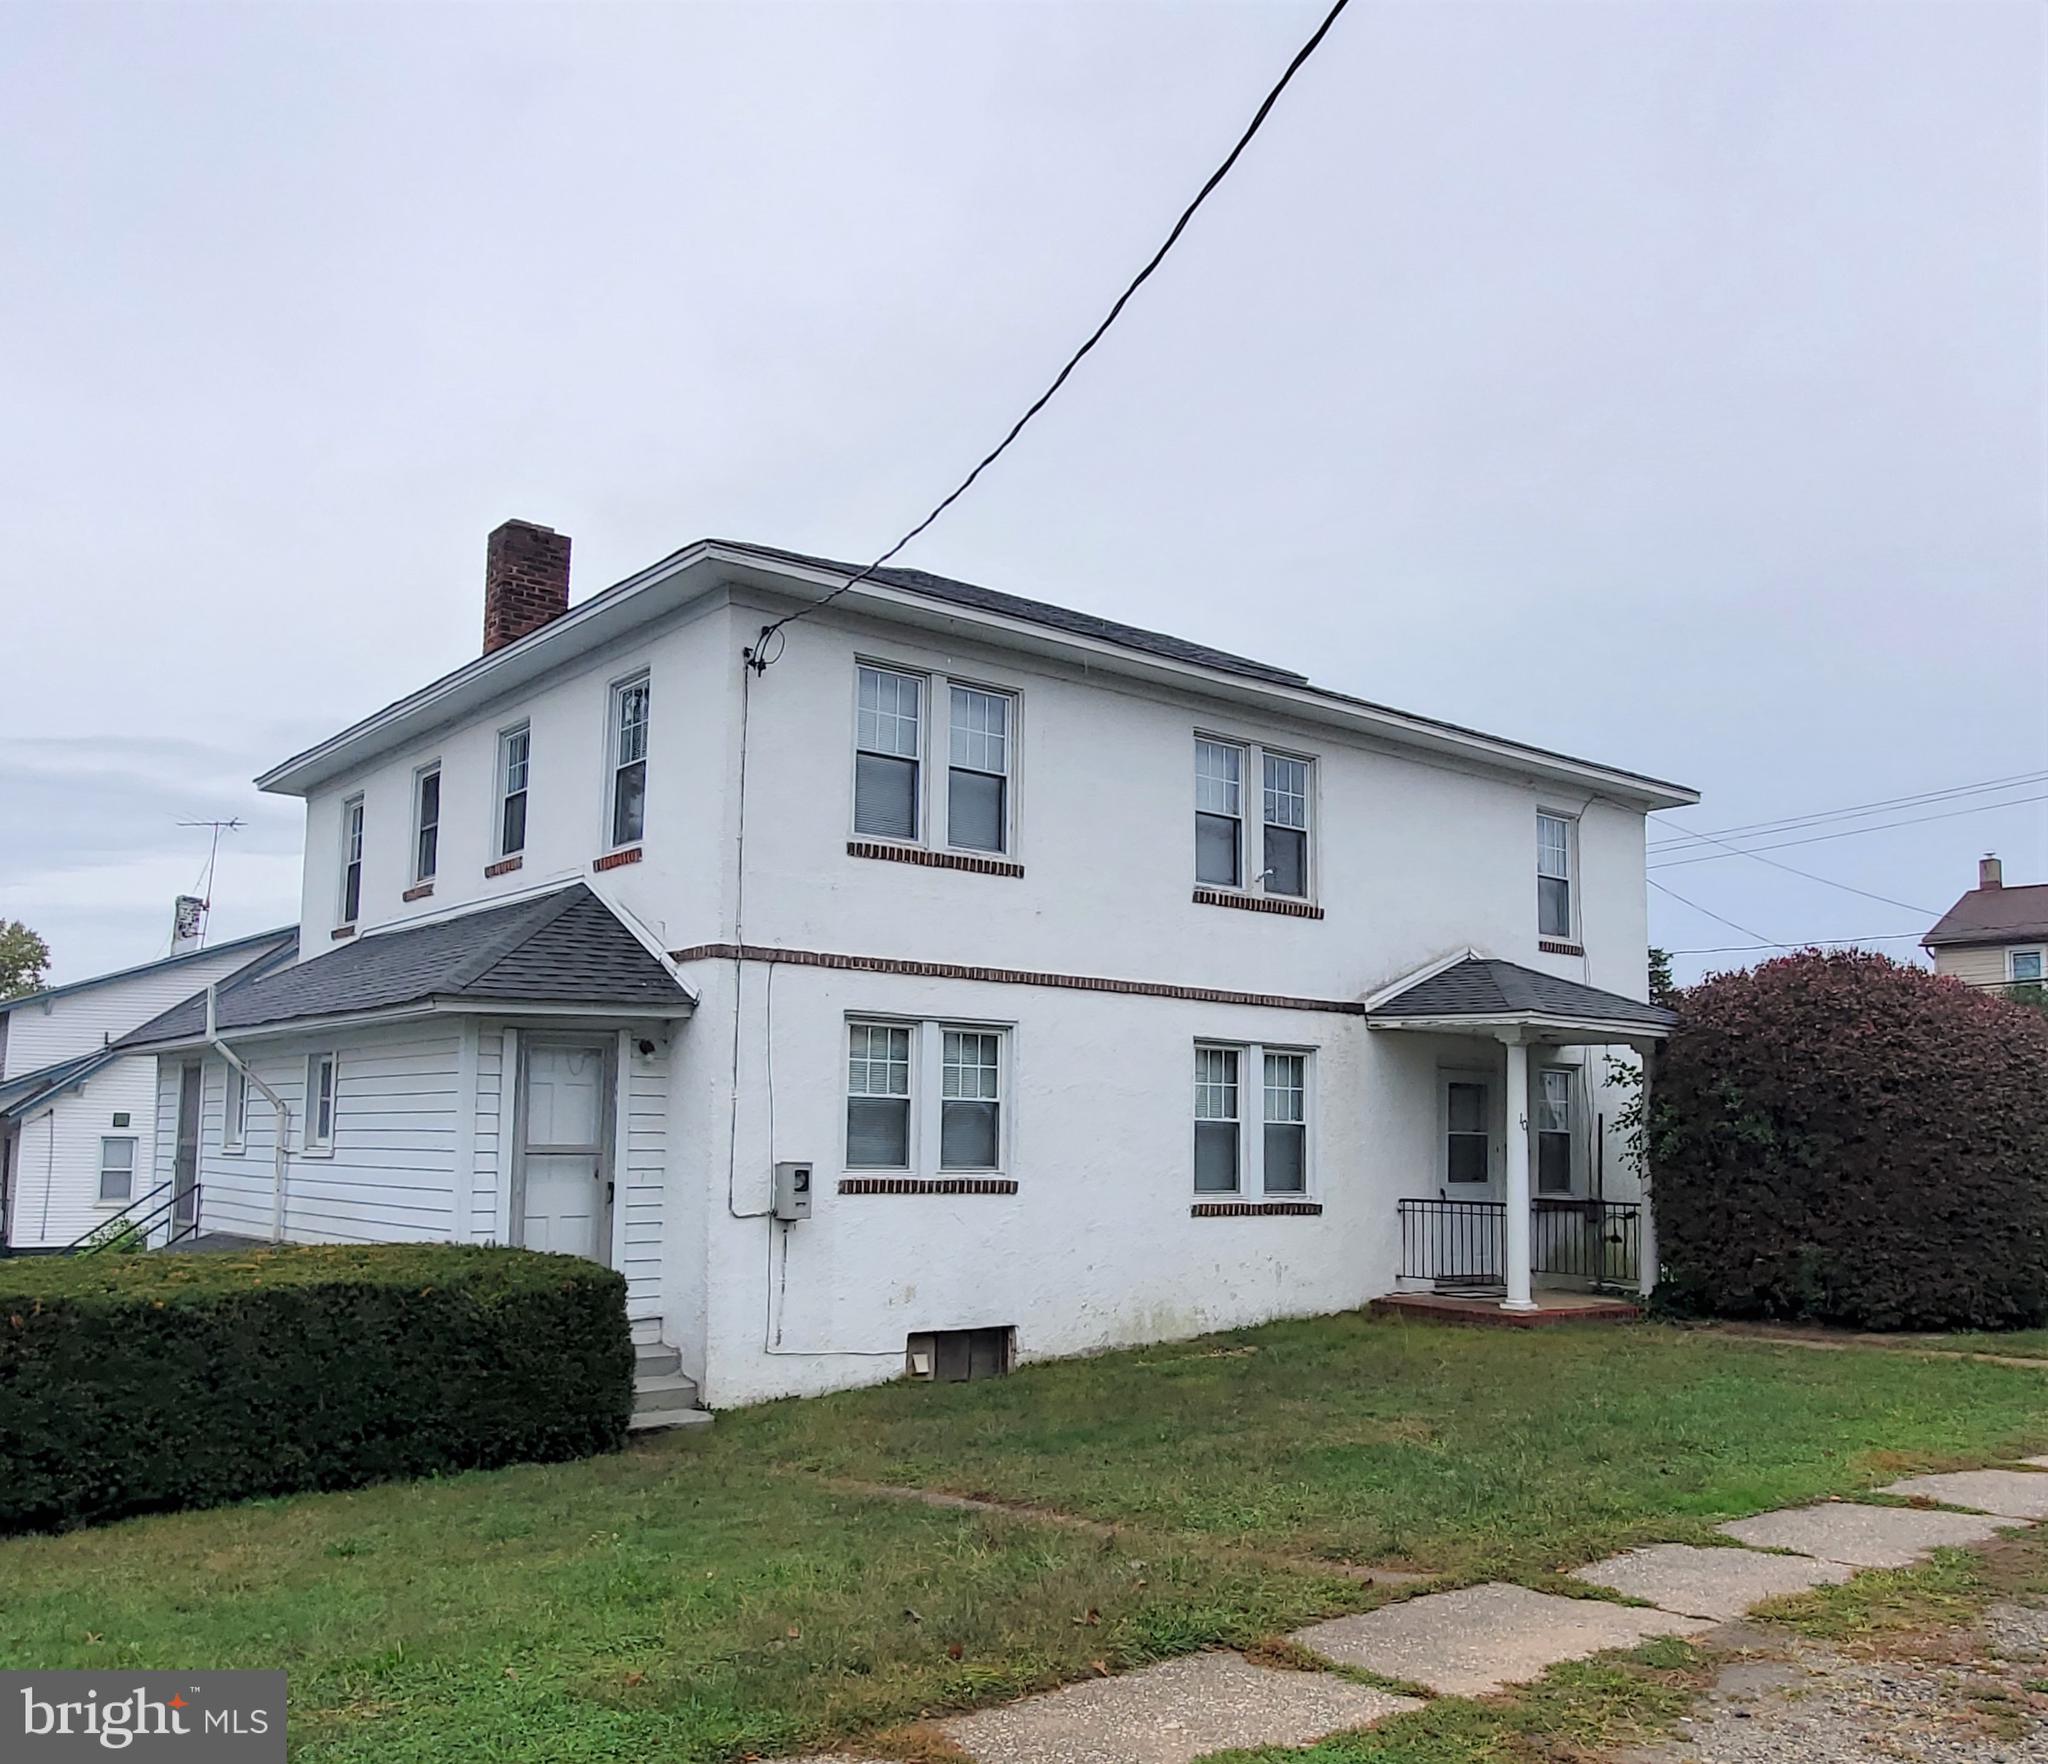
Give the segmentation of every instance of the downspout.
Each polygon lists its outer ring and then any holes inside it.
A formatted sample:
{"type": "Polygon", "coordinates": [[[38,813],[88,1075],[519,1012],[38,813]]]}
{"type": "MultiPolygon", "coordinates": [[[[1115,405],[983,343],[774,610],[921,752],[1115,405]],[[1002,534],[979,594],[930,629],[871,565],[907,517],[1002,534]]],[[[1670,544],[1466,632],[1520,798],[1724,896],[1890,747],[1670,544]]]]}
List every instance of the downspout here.
{"type": "Polygon", "coordinates": [[[290,1110],[281,1096],[246,1064],[220,1034],[217,1025],[217,996],[219,981],[207,985],[205,996],[205,1033],[209,1044],[220,1053],[226,1063],[242,1075],[246,1084],[254,1086],[272,1105],[274,1121],[274,1179],[272,1241],[281,1243],[284,1239],[288,1151],[291,1122],[290,1110]]]}

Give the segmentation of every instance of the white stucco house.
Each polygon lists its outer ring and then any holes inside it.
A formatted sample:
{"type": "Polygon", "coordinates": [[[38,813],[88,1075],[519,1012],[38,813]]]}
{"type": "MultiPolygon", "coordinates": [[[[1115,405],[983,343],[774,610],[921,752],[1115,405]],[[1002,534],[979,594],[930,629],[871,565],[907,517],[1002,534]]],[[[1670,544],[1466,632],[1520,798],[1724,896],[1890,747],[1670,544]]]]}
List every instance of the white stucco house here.
{"type": "MultiPolygon", "coordinates": [[[[0,1246],[10,1253],[63,1249],[117,1216],[138,1216],[154,1188],[157,1064],[154,1055],[116,1052],[111,1044],[194,989],[276,959],[290,947],[294,932],[288,927],[205,948],[189,948],[152,963],[41,990],[0,1003],[0,1246]]],[[[152,1220],[156,1241],[192,1220],[152,1220]]]]}
{"type": "Polygon", "coordinates": [[[1646,1001],[1645,814],[1697,800],[1687,788],[1369,703],[1266,663],[912,570],[885,569],[841,593],[848,567],[754,545],[704,540],[571,607],[566,537],[514,521],[489,541],[484,654],[269,771],[258,783],[307,805],[298,960],[218,990],[145,1026],[132,1045],[162,1055],[156,1178],[200,1184],[210,1230],[306,1239],[494,1239],[595,1257],[624,1271],[638,1338],[674,1354],[712,1407],[1356,1306],[1405,1285],[1483,1290],[1518,1309],[1549,1279],[1642,1281],[1654,1262],[1637,1182],[1620,1156],[1605,1062],[1652,1046],[1672,1020],[1646,1001]]]}

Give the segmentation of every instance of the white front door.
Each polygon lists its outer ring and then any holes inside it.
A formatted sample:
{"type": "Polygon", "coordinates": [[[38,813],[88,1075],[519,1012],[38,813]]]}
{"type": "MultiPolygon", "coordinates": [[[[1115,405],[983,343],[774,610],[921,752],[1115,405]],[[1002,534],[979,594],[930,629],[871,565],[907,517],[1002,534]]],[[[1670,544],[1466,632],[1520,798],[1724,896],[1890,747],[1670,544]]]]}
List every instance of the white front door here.
{"type": "Polygon", "coordinates": [[[609,1150],[612,1103],[612,1063],[608,1043],[599,1041],[528,1040],[521,1054],[519,1243],[530,1249],[579,1255],[601,1262],[609,1262],[612,1185],[609,1150]]]}

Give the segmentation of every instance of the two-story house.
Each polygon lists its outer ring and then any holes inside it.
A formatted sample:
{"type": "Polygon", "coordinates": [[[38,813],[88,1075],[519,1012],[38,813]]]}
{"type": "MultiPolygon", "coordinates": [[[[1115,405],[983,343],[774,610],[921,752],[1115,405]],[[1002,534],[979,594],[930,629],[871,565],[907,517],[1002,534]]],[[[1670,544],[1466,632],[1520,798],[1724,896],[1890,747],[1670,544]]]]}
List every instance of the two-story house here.
{"type": "Polygon", "coordinates": [[[274,961],[287,951],[294,935],[289,927],[205,948],[193,938],[159,961],[47,988],[0,1003],[0,1253],[62,1249],[114,1219],[134,1219],[154,1242],[197,1223],[188,1206],[179,1217],[153,1200],[157,1077],[155,1057],[115,1051],[114,1042],[201,986],[274,961]]]}
{"type": "Polygon", "coordinates": [[[1979,861],[1978,887],[1963,894],[1921,940],[1938,973],[1954,976],[1973,986],[1992,989],[2048,984],[2048,884],[2004,885],[2000,858],[1988,854],[1979,861]]]}
{"type": "Polygon", "coordinates": [[[300,962],[173,1011],[137,1038],[165,1054],[161,1148],[189,1108],[210,1229],[311,1239],[486,1238],[593,1256],[623,1270],[640,1339],[670,1345],[714,1406],[968,1364],[977,1367],[1358,1305],[1410,1279],[1490,1288],[1526,1311],[1534,1274],[1638,1279],[1653,1262],[1617,1133],[1606,1055],[1630,1059],[1671,1025],[1646,999],[1645,814],[1693,791],[1321,689],[1293,670],[913,570],[885,569],[847,589],[848,567],[752,545],[699,541],[572,608],[566,537],[517,521],[490,536],[481,656],[263,775],[262,788],[304,798],[307,821],[300,962]]]}

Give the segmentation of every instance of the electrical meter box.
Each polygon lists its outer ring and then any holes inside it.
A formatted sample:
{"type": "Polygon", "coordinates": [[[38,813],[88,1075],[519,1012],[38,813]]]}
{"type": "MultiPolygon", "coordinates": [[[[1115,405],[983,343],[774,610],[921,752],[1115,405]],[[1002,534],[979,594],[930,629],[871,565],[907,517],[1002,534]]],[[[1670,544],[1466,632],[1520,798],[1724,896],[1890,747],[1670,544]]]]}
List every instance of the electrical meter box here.
{"type": "Polygon", "coordinates": [[[812,1165],[804,1162],[779,1162],[775,1165],[773,1213],[776,1219],[786,1222],[810,1218],[812,1211],[812,1165]]]}

